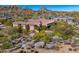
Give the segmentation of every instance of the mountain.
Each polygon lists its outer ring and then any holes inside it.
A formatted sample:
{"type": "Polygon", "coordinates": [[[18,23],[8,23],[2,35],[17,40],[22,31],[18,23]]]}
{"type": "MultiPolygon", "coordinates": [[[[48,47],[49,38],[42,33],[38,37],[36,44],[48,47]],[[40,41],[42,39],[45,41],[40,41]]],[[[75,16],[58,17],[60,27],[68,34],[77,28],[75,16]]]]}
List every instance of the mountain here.
{"type": "Polygon", "coordinates": [[[31,9],[26,8],[22,8],[18,6],[0,6],[0,19],[6,19],[10,20],[8,19],[13,20],[22,20],[31,19],[44,18],[49,19],[49,17],[62,16],[71,16],[76,18],[74,19],[79,19],[79,18],[78,15],[79,17],[79,12],[75,11],[77,12],[73,12],[59,11],[55,11],[49,10],[43,7],[36,11],[31,9]]]}

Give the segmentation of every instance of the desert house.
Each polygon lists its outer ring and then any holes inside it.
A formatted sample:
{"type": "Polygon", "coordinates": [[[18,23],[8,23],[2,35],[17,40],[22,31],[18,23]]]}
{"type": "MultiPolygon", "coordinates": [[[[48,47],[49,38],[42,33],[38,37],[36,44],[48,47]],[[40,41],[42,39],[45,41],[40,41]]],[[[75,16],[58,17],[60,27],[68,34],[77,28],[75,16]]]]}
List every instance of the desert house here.
{"type": "Polygon", "coordinates": [[[50,20],[42,19],[30,19],[27,21],[17,21],[13,22],[13,27],[18,26],[20,23],[21,27],[22,25],[24,29],[26,29],[28,24],[30,29],[30,30],[34,30],[34,26],[37,25],[38,27],[41,23],[43,23],[41,24],[46,26],[51,23],[55,21],[54,20],[50,20]]]}
{"type": "Polygon", "coordinates": [[[73,24],[73,19],[75,18],[68,16],[58,16],[56,17],[52,17],[52,20],[57,21],[64,21],[68,23],[69,24],[73,24]]]}

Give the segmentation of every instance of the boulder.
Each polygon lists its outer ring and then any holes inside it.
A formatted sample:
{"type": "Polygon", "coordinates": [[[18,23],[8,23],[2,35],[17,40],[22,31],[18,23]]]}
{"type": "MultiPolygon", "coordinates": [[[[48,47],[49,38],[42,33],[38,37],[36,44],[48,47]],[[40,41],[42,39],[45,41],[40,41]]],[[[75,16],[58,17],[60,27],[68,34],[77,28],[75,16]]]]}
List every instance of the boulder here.
{"type": "Polygon", "coordinates": [[[24,44],[20,47],[23,49],[27,46],[24,44]]]}
{"type": "Polygon", "coordinates": [[[30,37],[29,36],[26,40],[27,42],[32,41],[32,38],[30,37]]]}
{"type": "Polygon", "coordinates": [[[34,41],[30,41],[32,42],[26,42],[26,48],[29,47],[33,47],[34,45],[34,41]]]}
{"type": "Polygon", "coordinates": [[[56,39],[52,39],[53,44],[54,43],[57,43],[59,41],[56,39]]]}
{"type": "Polygon", "coordinates": [[[42,41],[38,41],[40,42],[36,42],[34,45],[35,48],[43,48],[45,43],[42,41]]]}
{"type": "Polygon", "coordinates": [[[61,42],[63,42],[63,38],[57,36],[53,36],[55,37],[52,37],[51,41],[54,43],[61,42]]]}
{"type": "Polygon", "coordinates": [[[71,40],[64,40],[64,44],[71,44],[71,40]]]}
{"type": "Polygon", "coordinates": [[[56,43],[51,42],[47,44],[46,44],[45,48],[46,48],[50,49],[55,47],[56,45],[56,43]]]}

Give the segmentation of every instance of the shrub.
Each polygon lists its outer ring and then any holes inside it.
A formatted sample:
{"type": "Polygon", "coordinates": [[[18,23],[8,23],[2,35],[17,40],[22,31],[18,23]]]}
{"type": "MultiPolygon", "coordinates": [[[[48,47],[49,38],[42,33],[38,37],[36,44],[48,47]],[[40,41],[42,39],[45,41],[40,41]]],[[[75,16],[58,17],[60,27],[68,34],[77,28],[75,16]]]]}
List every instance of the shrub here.
{"type": "Polygon", "coordinates": [[[41,41],[39,40],[46,42],[46,43],[50,42],[50,38],[51,38],[45,31],[41,31],[37,33],[35,33],[35,36],[34,34],[33,38],[35,41],[41,41]]]}
{"type": "Polygon", "coordinates": [[[3,45],[1,47],[1,49],[7,49],[12,48],[12,44],[8,42],[7,42],[3,43],[3,45]]]}

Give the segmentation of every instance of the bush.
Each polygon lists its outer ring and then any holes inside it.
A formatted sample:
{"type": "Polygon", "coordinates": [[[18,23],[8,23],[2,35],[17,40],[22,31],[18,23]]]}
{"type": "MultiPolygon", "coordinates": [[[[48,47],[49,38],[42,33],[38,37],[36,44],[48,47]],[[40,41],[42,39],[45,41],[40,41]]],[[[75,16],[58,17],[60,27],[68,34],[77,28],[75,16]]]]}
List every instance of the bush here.
{"type": "Polygon", "coordinates": [[[16,33],[14,34],[13,34],[9,36],[8,36],[10,40],[12,40],[16,39],[20,37],[20,33],[16,33]]]}
{"type": "Polygon", "coordinates": [[[8,20],[4,23],[6,26],[13,26],[12,21],[8,20]]]}
{"type": "Polygon", "coordinates": [[[10,42],[6,42],[2,44],[4,45],[1,46],[1,49],[7,49],[12,48],[12,44],[10,42]]]}
{"type": "Polygon", "coordinates": [[[53,35],[54,35],[64,38],[62,39],[67,39],[72,38],[73,34],[74,36],[75,34],[73,26],[63,21],[57,21],[55,25],[50,25],[54,27],[50,29],[53,31],[53,35]]]}
{"type": "Polygon", "coordinates": [[[48,28],[44,25],[40,26],[35,25],[34,28],[39,31],[46,30],[48,28]]]}
{"type": "Polygon", "coordinates": [[[51,38],[50,40],[51,37],[44,31],[39,31],[41,32],[35,33],[35,36],[34,34],[33,38],[35,41],[41,41],[39,40],[46,42],[46,43],[50,42],[51,38]]]}
{"type": "Polygon", "coordinates": [[[16,29],[18,33],[22,33],[23,29],[23,28],[20,23],[16,28],[16,29]]]}

